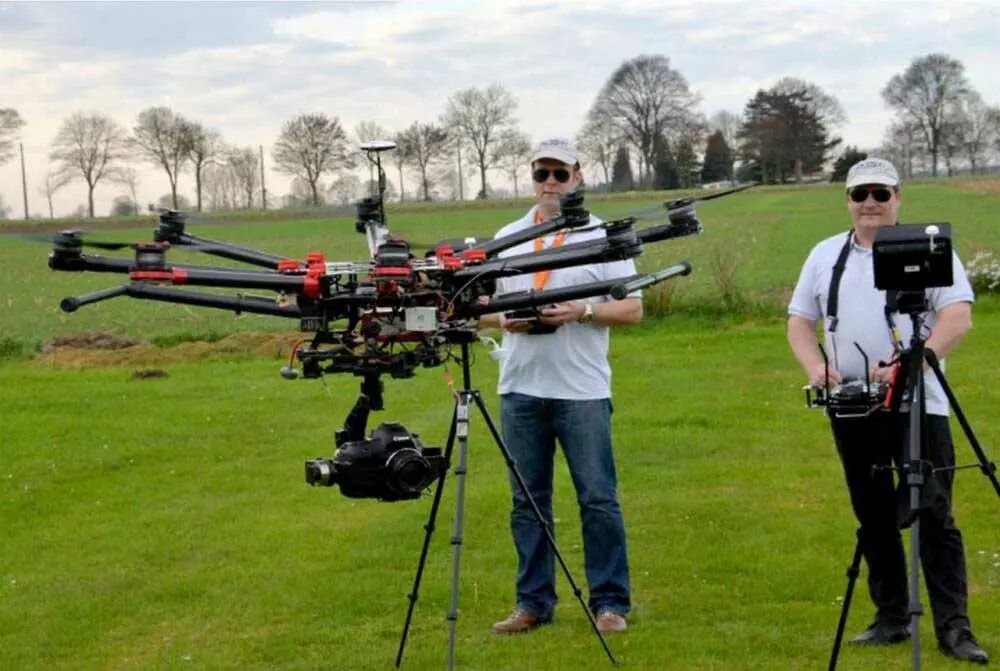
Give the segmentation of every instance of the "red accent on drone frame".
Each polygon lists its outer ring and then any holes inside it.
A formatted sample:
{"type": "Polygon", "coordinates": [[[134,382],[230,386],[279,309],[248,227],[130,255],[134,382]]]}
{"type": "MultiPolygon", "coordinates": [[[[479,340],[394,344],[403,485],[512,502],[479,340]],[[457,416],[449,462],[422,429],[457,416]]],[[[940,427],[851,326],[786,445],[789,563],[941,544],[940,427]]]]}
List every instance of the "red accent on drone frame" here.
{"type": "Polygon", "coordinates": [[[131,280],[148,280],[168,282],[179,285],[187,283],[188,275],[186,271],[180,268],[173,268],[172,270],[158,271],[142,271],[138,270],[129,272],[129,276],[131,280]]]}
{"type": "Polygon", "coordinates": [[[478,263],[485,262],[487,258],[487,254],[485,250],[479,249],[467,249],[462,252],[462,258],[469,263],[478,263]]]}
{"type": "Polygon", "coordinates": [[[319,299],[321,294],[321,289],[320,278],[324,276],[326,272],[326,268],[324,255],[320,252],[311,252],[306,255],[307,267],[306,274],[303,285],[303,295],[312,299],[319,299]]]}
{"type": "Polygon", "coordinates": [[[292,259],[283,259],[278,262],[277,270],[280,272],[287,272],[299,270],[302,267],[299,261],[292,259]]]}
{"type": "Polygon", "coordinates": [[[440,245],[435,250],[435,255],[440,259],[450,256],[454,255],[454,248],[449,245],[440,245]]]}
{"type": "Polygon", "coordinates": [[[411,267],[386,266],[374,267],[374,275],[379,276],[385,276],[408,277],[414,273],[411,267]]]}

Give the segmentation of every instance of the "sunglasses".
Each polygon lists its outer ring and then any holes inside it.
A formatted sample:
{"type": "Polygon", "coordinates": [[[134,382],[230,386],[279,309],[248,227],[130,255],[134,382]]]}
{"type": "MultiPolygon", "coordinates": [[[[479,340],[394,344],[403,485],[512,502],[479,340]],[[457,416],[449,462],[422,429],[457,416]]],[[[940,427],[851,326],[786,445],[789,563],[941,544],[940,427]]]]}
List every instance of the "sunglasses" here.
{"type": "Polygon", "coordinates": [[[870,194],[874,198],[876,202],[883,203],[888,202],[892,197],[892,191],[885,187],[876,187],[856,186],[849,191],[849,196],[852,201],[856,203],[861,203],[865,202],[870,194]]]}
{"type": "Polygon", "coordinates": [[[532,174],[533,180],[538,183],[544,183],[548,178],[550,174],[560,183],[566,183],[570,178],[570,173],[568,170],[561,168],[551,170],[547,168],[536,168],[532,174]]]}

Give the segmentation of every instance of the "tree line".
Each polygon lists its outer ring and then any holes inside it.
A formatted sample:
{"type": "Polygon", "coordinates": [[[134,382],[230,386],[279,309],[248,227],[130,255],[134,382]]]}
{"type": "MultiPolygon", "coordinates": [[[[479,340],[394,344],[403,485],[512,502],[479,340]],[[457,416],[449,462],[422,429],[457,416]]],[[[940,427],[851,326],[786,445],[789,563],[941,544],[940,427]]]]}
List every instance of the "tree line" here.
{"type": "MultiPolygon", "coordinates": [[[[847,120],[838,100],[811,82],[787,76],[749,98],[740,114],[722,110],[708,119],[699,109],[702,100],[665,55],[641,55],[627,60],[615,69],[598,92],[575,139],[598,175],[596,187],[603,190],[668,189],[720,181],[799,182],[829,166],[842,142],[835,132],[847,120]]],[[[466,199],[466,171],[478,172],[477,198],[492,197],[488,174],[498,170],[511,182],[516,197],[519,175],[526,171],[532,140],[517,127],[517,99],[502,84],[454,92],[436,122],[416,122],[394,133],[371,121],[362,121],[349,134],[338,117],[323,112],[302,114],[286,121],[269,153],[276,171],[291,176],[291,191],[281,199],[280,206],[314,206],[327,202],[349,203],[373,188],[370,165],[366,184],[356,174],[366,164],[356,145],[375,139],[393,139],[398,147],[388,158],[396,183],[390,185],[391,198],[431,200],[442,197],[466,199]],[[406,174],[417,188],[406,194],[406,174]]],[[[140,111],[130,131],[103,114],[79,112],[64,120],[49,149],[54,166],[39,189],[52,210],[52,196],[73,180],[85,182],[88,194],[87,214],[94,216],[93,193],[98,184],[107,181],[126,188],[128,193],[114,200],[113,214],[137,212],[138,172],[128,163],[147,162],[164,170],[171,190],[159,203],[168,207],[231,209],[267,206],[262,170],[263,148],[233,146],[223,141],[221,133],[163,106],[140,111]],[[177,192],[180,175],[188,171],[194,179],[195,203],[190,204],[177,192]]],[[[896,114],[877,153],[896,162],[907,177],[921,171],[936,175],[942,160],[949,174],[962,167],[975,173],[1000,152],[1000,108],[986,103],[965,78],[962,63],[945,55],[933,54],[915,59],[905,71],[892,77],[881,90],[882,101],[896,114]]],[[[16,110],[0,108],[0,164],[14,156],[15,139],[25,123],[16,110]]],[[[847,161],[866,154],[856,147],[842,148],[834,177],[847,161]]]]}

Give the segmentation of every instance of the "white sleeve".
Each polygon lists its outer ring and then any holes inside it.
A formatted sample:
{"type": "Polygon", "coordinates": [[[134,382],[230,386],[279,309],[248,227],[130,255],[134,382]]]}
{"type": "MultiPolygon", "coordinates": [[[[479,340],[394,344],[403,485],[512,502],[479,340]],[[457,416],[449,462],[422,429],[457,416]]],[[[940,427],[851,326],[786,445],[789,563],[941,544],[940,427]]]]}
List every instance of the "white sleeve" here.
{"type": "Polygon", "coordinates": [[[803,266],[788,306],[788,315],[796,316],[813,321],[820,321],[823,317],[823,307],[819,302],[820,289],[815,286],[818,275],[817,269],[818,245],[810,253],[803,266]]]}
{"type": "MultiPolygon", "coordinates": [[[[637,274],[634,261],[632,258],[623,260],[605,263],[601,265],[601,271],[603,279],[607,280],[631,277],[637,274]]],[[[641,298],[643,292],[639,290],[631,293],[626,297],[630,298],[641,298]]]]}
{"type": "Polygon", "coordinates": [[[929,303],[934,310],[939,310],[948,305],[959,302],[974,302],[974,294],[964,268],[957,254],[953,251],[952,285],[948,287],[940,287],[931,289],[928,293],[929,303]]]}

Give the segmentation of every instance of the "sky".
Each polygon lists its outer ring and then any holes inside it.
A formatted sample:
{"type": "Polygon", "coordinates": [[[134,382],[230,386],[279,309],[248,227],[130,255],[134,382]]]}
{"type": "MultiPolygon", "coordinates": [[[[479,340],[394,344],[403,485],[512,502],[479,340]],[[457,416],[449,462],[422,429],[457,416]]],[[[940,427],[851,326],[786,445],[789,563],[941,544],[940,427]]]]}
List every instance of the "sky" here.
{"type": "MultiPolygon", "coordinates": [[[[369,119],[394,132],[416,121],[435,122],[456,90],[502,83],[518,98],[518,126],[534,140],[576,134],[601,85],[621,62],[641,54],[664,54],[700,96],[706,117],[724,109],[739,114],[755,92],[788,75],[812,82],[840,100],[848,119],[836,132],[848,146],[876,147],[892,117],[878,92],[917,57],[942,52],[964,63],[967,78],[989,104],[1000,104],[1000,1],[853,2],[676,0],[671,2],[513,0],[509,2],[44,2],[0,2],[0,108],[15,108],[27,123],[21,133],[27,166],[29,213],[49,215],[38,189],[50,166],[49,147],[64,119],[77,112],[100,112],[130,129],[142,109],[162,105],[220,132],[229,144],[264,147],[269,193],[279,195],[288,192],[289,178],[274,172],[270,152],[284,122],[299,114],[321,112],[339,118],[347,130],[369,119]]],[[[15,218],[23,216],[20,166],[17,159],[0,166],[0,196],[15,218]]],[[[170,190],[165,172],[140,164],[139,203],[151,202],[170,190]]],[[[56,194],[56,216],[69,214],[86,201],[86,186],[79,180],[56,194]]],[[[106,214],[114,197],[124,194],[124,187],[102,183],[95,192],[98,214],[106,214]]],[[[180,191],[193,200],[194,184],[190,171],[180,176],[180,191]]],[[[490,180],[503,184],[499,171],[490,180]]]]}

